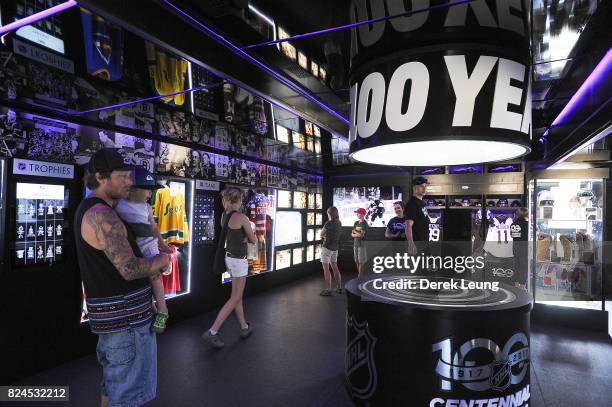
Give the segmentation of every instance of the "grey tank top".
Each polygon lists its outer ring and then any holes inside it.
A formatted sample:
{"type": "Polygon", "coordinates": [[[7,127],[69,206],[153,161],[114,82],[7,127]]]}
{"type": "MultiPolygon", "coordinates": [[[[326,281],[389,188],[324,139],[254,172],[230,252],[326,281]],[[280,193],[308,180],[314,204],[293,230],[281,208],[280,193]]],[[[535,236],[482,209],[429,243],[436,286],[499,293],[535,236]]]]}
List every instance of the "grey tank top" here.
{"type": "Polygon", "coordinates": [[[226,252],[230,253],[232,256],[239,257],[247,257],[247,243],[243,241],[247,234],[242,227],[239,229],[234,229],[230,228],[228,223],[228,227],[226,239],[226,252]]]}

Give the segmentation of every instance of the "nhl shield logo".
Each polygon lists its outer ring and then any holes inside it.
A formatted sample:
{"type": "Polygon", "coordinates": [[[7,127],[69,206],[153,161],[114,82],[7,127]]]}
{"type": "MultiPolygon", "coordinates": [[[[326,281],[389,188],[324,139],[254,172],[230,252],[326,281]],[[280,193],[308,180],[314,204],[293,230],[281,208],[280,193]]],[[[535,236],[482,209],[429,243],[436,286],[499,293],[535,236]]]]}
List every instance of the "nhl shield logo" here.
{"type": "Polygon", "coordinates": [[[367,321],[358,322],[351,316],[347,314],[347,348],[345,358],[345,369],[346,379],[350,387],[352,396],[356,398],[365,399],[370,398],[377,388],[377,376],[374,358],[374,351],[377,339],[371,334],[367,321]]]}
{"type": "Polygon", "coordinates": [[[491,375],[489,379],[489,383],[492,389],[499,391],[505,390],[511,383],[511,365],[506,361],[492,363],[491,369],[491,375]]]}

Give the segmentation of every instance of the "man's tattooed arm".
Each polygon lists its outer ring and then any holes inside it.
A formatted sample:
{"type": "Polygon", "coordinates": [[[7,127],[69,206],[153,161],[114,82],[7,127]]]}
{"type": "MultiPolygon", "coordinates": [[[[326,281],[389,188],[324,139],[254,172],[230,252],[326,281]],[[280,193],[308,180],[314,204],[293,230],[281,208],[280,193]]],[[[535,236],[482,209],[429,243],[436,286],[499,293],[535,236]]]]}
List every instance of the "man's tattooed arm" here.
{"type": "Polygon", "coordinates": [[[159,256],[148,258],[142,258],[136,257],[127,239],[127,229],[114,210],[104,206],[95,206],[88,210],[84,217],[84,222],[89,230],[96,247],[103,251],[125,280],[133,280],[156,275],[163,266],[163,257],[160,262],[159,256]]]}

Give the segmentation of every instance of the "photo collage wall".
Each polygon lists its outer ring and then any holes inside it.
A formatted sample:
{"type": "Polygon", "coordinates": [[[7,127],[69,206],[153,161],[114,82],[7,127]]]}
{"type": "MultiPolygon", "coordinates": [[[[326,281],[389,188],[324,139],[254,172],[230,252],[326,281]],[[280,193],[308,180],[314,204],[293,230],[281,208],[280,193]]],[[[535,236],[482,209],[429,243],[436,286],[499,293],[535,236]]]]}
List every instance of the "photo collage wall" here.
{"type": "Polygon", "coordinates": [[[322,239],[320,235],[324,223],[327,219],[323,209],[322,194],[320,189],[308,189],[300,188],[300,190],[277,190],[277,223],[283,226],[275,230],[276,261],[275,269],[277,270],[320,259],[322,239]]]}
{"type": "MultiPolygon", "coordinates": [[[[63,71],[24,57],[24,53],[14,52],[17,47],[30,47],[47,50],[45,43],[32,43],[32,39],[10,34],[6,37],[6,46],[0,45],[0,99],[16,101],[48,110],[49,115],[37,117],[6,108],[0,108],[0,155],[83,165],[96,150],[103,147],[120,147],[125,151],[126,160],[161,174],[219,180],[251,186],[267,186],[266,166],[255,163],[259,158],[288,165],[295,164],[294,155],[299,155],[300,145],[285,152],[277,148],[271,105],[255,95],[217,77],[202,67],[196,66],[102,20],[113,40],[104,49],[111,63],[99,58],[96,50],[99,45],[92,34],[92,16],[81,9],[83,36],[79,38],[62,38],[66,46],[65,58],[71,61],[70,42],[84,42],[86,53],[84,63],[87,73],[63,71]],[[205,85],[208,89],[97,111],[101,106],[120,105],[149,96],[166,94],[205,85]],[[101,124],[86,126],[53,120],[59,110],[64,118],[72,116],[101,124]],[[212,148],[245,156],[239,159],[204,151],[212,148]],[[41,130],[39,122],[49,122],[41,130]]],[[[2,19],[8,21],[16,11],[2,5],[2,19]]],[[[302,147],[313,151],[321,145],[313,139],[302,147]]]]}

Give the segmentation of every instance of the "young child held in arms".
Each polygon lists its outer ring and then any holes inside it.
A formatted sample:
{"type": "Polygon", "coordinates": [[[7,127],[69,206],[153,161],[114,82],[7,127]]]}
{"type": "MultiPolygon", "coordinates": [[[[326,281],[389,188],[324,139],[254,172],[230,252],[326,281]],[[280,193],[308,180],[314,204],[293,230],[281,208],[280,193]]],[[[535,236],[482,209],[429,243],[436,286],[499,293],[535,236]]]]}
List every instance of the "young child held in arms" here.
{"type": "MultiPolygon", "coordinates": [[[[147,202],[152,195],[152,191],[164,187],[156,183],[154,176],[144,168],[136,168],[133,172],[133,184],[127,199],[122,199],[117,202],[115,209],[119,215],[130,227],[135,234],[137,243],[142,253],[145,258],[154,256],[160,253],[170,254],[174,252],[170,247],[165,244],[153,219],[151,206],[147,202]]],[[[163,284],[159,276],[151,278],[151,284],[157,310],[151,328],[155,333],[163,333],[166,327],[166,322],[169,316],[165,300],[163,284]]],[[[172,268],[169,266],[161,272],[166,276],[172,272],[172,268]]]]}

